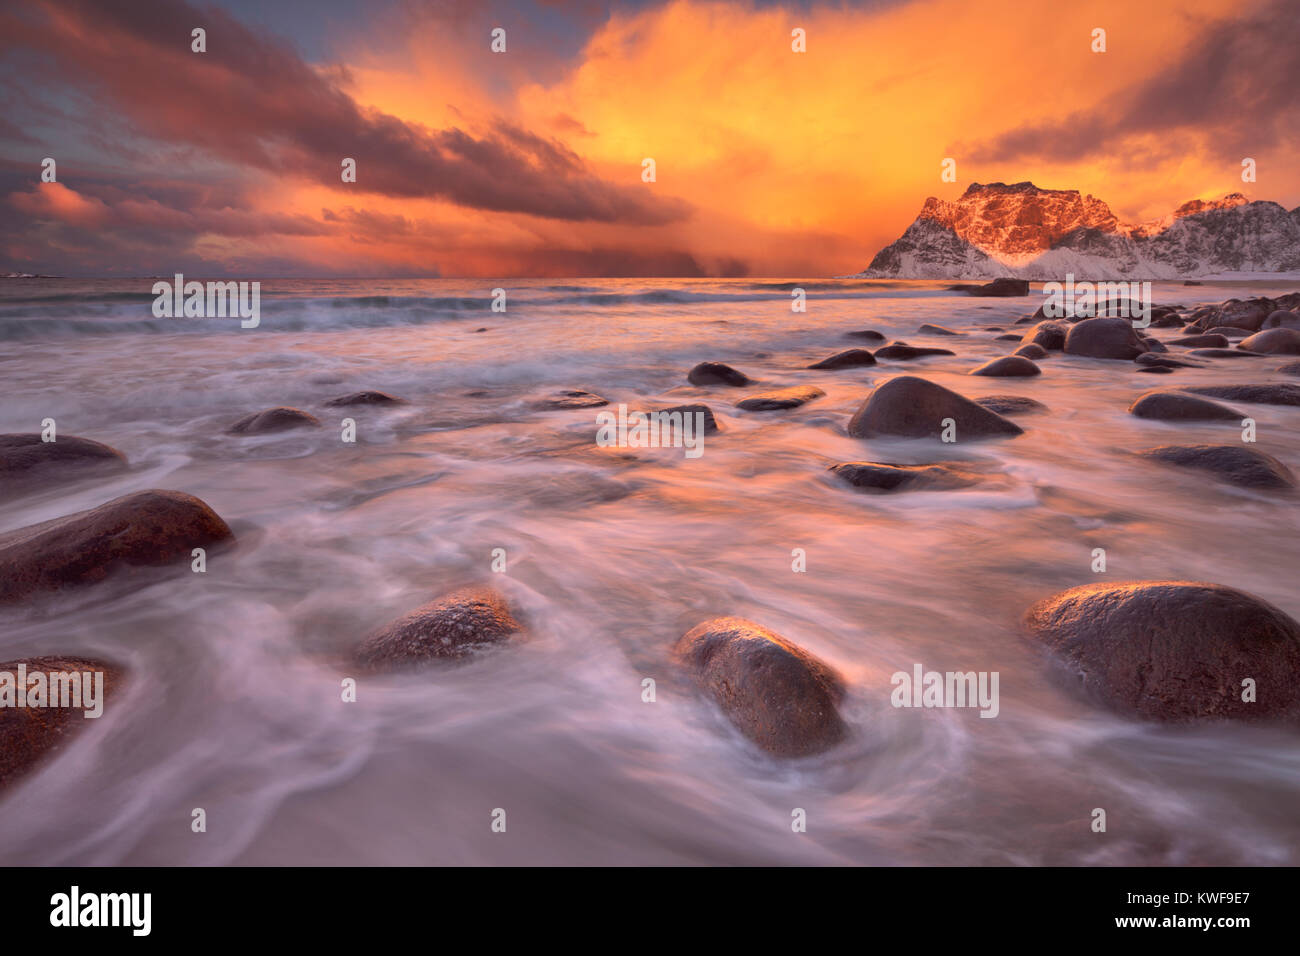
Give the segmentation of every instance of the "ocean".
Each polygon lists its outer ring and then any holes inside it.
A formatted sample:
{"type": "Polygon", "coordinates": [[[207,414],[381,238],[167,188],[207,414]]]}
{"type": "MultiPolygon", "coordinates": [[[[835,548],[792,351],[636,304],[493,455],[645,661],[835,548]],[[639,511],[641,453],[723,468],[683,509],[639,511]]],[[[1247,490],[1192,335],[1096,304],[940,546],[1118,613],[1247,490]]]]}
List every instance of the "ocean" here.
{"type": "MultiPolygon", "coordinates": [[[[150,280],[0,279],[0,432],[35,432],[53,418],[60,433],[101,440],[129,456],[129,472],[44,488],[0,503],[0,533],[156,487],[198,495],[232,525],[239,545],[210,559],[206,574],[163,574],[129,586],[117,579],[33,606],[0,609],[0,660],[74,651],[127,665],[126,692],[51,762],[0,796],[0,864],[1300,864],[1300,749],[1294,729],[1224,724],[1164,726],[1112,715],[1060,686],[1018,622],[1035,600],[1095,580],[1196,580],[1236,586],[1299,618],[1300,512],[1280,494],[1238,489],[1136,457],[1135,451],[1162,443],[1237,440],[1237,424],[1145,422],[1126,413],[1142,391],[1171,385],[1286,381],[1276,358],[1234,360],[1164,376],[1137,374],[1137,365],[1052,354],[1036,379],[971,378],[968,370],[1017,346],[995,339],[1042,298],[981,299],[945,291],[948,283],[880,280],[263,280],[258,328],[230,319],[155,319],[150,280]],[[750,618],[810,650],[846,676],[848,739],[820,756],[782,761],[755,750],[673,666],[670,648],[692,626],[721,614],[750,618]],[[470,583],[500,588],[528,629],[528,640],[458,666],[384,677],[352,675],[348,654],[369,631],[442,594],[470,583]],[[845,423],[877,382],[916,373],[971,397],[1010,393],[1040,400],[1048,411],[1018,417],[1024,436],[969,445],[849,438],[845,423]],[[583,389],[634,410],[705,401],[721,423],[696,459],[675,448],[599,448],[594,409],[538,410],[534,401],[560,389],[583,389]],[[855,461],[962,461],[989,479],[964,490],[876,495],[853,490],[827,474],[830,464],[855,461]],[[1000,713],[891,707],[891,674],[924,669],[1000,673],[1000,713]],[[705,359],[729,363],[766,386],[817,385],[826,396],[791,411],[746,412],[734,403],[755,390],[690,386],[685,373],[705,359]],[[845,334],[862,328],[958,354],[834,371],[806,367],[857,342],[845,334]],[[323,427],[254,437],[225,433],[241,415],[283,404],[318,415],[323,427]],[[327,399],[362,389],[383,389],[408,405],[330,409],[327,399]],[[341,702],[340,680],[359,676],[357,702],[341,702]],[[923,322],[952,327],[957,337],[917,335],[923,322]],[[509,840],[490,830],[495,809],[507,811],[509,840]],[[1109,831],[1092,833],[1090,814],[1105,807],[1109,831]],[[206,810],[207,833],[191,832],[193,809],[206,810]],[[340,441],[344,417],[356,421],[356,443],[340,441]],[[1104,576],[1090,568],[1097,547],[1108,552],[1104,576]],[[806,290],[806,312],[791,311],[793,288],[806,290]],[[493,288],[506,289],[506,311],[492,312],[493,288]],[[791,832],[794,810],[806,811],[807,833],[791,832]]],[[[1300,282],[1154,283],[1155,303],[1192,305],[1300,289],[1300,282]]],[[[1262,450],[1300,468],[1300,411],[1252,404],[1262,450]]]]}

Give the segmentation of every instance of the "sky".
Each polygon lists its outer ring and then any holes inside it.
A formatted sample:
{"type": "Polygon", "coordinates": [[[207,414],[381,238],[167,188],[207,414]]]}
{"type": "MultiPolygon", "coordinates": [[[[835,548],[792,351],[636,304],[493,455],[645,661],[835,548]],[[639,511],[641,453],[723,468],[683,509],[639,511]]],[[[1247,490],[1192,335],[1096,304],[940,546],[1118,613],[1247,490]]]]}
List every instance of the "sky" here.
{"type": "Polygon", "coordinates": [[[972,182],[1025,182],[1093,194],[1130,223],[1163,216],[1190,199],[1244,192],[1249,198],[1300,206],[1300,0],[1162,0],[1086,2],[887,0],[866,3],[666,2],[243,0],[196,4],[175,0],[10,0],[0,7],[0,270],[76,276],[349,277],[829,276],[859,271],[912,221],[928,196],[955,200],[972,182]],[[1241,161],[1256,160],[1257,182],[1241,182],[1241,161]],[[206,30],[206,52],[191,50],[194,28],[206,30]],[[956,182],[940,179],[945,158],[956,160],[956,182]],[[356,160],[356,182],[341,179],[343,159],[356,160]],[[55,182],[42,182],[44,159],[55,159],[55,182]],[[496,28],[505,30],[505,53],[490,49],[496,28]],[[1097,28],[1105,30],[1106,53],[1092,51],[1097,28]],[[791,49],[795,29],[804,31],[806,52],[791,49]],[[643,180],[644,160],[654,160],[654,182],[643,180]]]}

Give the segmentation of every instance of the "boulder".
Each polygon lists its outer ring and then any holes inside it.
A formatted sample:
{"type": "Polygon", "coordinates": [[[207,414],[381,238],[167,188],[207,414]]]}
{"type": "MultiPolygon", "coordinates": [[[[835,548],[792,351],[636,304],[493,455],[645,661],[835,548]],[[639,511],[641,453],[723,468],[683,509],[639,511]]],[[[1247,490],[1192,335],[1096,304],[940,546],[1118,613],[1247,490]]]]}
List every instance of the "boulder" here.
{"type": "Polygon", "coordinates": [[[845,694],[843,680],[830,666],[802,648],[756,623],[736,617],[723,617],[703,622],[685,634],[675,646],[675,656],[699,687],[708,694],[734,726],[762,749],[781,757],[801,757],[821,752],[839,742],[847,732],[837,709],[845,694]]]}
{"type": "Polygon", "coordinates": [[[1283,384],[1247,384],[1191,387],[1184,390],[1193,393],[1248,403],[1300,406],[1300,385],[1283,384]]]}
{"type": "Polygon", "coordinates": [[[1175,391],[1158,390],[1145,393],[1130,406],[1129,413],[1140,418],[1168,421],[1242,421],[1243,414],[1229,407],[1204,398],[1175,391]]]}
{"type": "Polygon", "coordinates": [[[716,362],[701,362],[692,368],[688,374],[688,381],[696,386],[717,385],[724,385],[736,387],[741,387],[751,384],[751,379],[741,372],[725,364],[716,362]]]}
{"type": "Polygon", "coordinates": [[[847,431],[852,437],[865,438],[892,436],[923,438],[941,438],[945,418],[954,420],[957,441],[1016,435],[1024,432],[1018,425],[955,392],[921,378],[913,376],[899,376],[883,383],[877,387],[850,420],[847,431]]]}
{"type": "Polygon", "coordinates": [[[1048,357],[1049,353],[1042,347],[1033,343],[1018,347],[1013,354],[1031,360],[1041,360],[1048,357]]]}
{"type": "Polygon", "coordinates": [[[315,416],[295,408],[282,406],[268,409],[250,414],[240,419],[228,428],[228,433],[248,435],[271,433],[306,427],[320,427],[320,422],[315,416]]]}
{"type": "Polygon", "coordinates": [[[1023,297],[1029,295],[1030,287],[1028,280],[1009,277],[999,277],[984,285],[960,284],[949,286],[949,291],[961,291],[975,297],[1023,297]]]}
{"type": "Polygon", "coordinates": [[[1295,486],[1295,480],[1291,471],[1278,459],[1242,444],[1226,445],[1195,444],[1162,446],[1139,452],[1142,456],[1169,464],[1208,472],[1221,481],[1239,486],[1261,489],[1288,489],[1295,486]]]}
{"type": "Polygon", "coordinates": [[[698,414],[703,416],[703,434],[710,434],[718,432],[719,428],[712,410],[708,405],[701,403],[693,403],[673,406],[660,410],[660,414],[668,414],[679,413],[684,416],[698,414]]]}
{"type": "Polygon", "coordinates": [[[874,342],[882,342],[886,340],[886,336],[875,330],[862,330],[858,331],[852,331],[845,333],[846,337],[856,338],[874,342]]]}
{"type": "Polygon", "coordinates": [[[810,369],[837,369],[875,365],[876,361],[871,352],[865,349],[855,348],[842,351],[809,366],[810,369]]]}
{"type": "Polygon", "coordinates": [[[1170,369],[1185,367],[1198,368],[1204,368],[1203,364],[1188,361],[1163,355],[1147,352],[1136,357],[1134,361],[1140,365],[1158,366],[1170,369]]]}
{"type": "MultiPolygon", "coordinates": [[[[85,699],[80,707],[63,706],[61,688],[58,695],[59,706],[18,707],[11,703],[0,708],[0,791],[55,753],[78,733],[98,724],[98,719],[88,719],[85,699]]],[[[95,674],[103,674],[103,699],[95,701],[95,708],[102,708],[105,700],[116,696],[124,682],[124,672],[120,667],[103,661],[75,656],[43,656],[0,663],[0,673],[8,674],[16,686],[21,665],[25,670],[28,693],[35,687],[31,679],[36,674],[42,675],[48,703],[55,703],[49,692],[51,674],[83,673],[81,688],[86,687],[85,680],[91,680],[91,693],[97,693],[95,674]]]]}
{"type": "Polygon", "coordinates": [[[1011,355],[994,359],[973,370],[968,374],[979,376],[998,377],[1026,377],[1039,375],[1041,371],[1037,365],[1029,359],[1018,355],[1011,355]]]}
{"type": "Polygon", "coordinates": [[[1024,333],[1021,339],[1022,344],[1035,344],[1047,351],[1063,351],[1066,338],[1071,326],[1062,320],[1045,320],[1038,323],[1024,333]]]}
{"type": "Polygon", "coordinates": [[[1222,358],[1229,359],[1262,357],[1263,353],[1245,350],[1240,347],[1236,349],[1228,348],[1205,348],[1193,349],[1186,354],[1203,358],[1222,358]]]}
{"type": "Polygon", "coordinates": [[[44,442],[40,433],[0,434],[0,490],[11,492],[19,486],[37,483],[43,485],[90,475],[122,472],[127,469],[127,458],[116,449],[96,441],[69,435],[57,436],[55,441],[44,442]]]}
{"type": "Polygon", "coordinates": [[[1274,327],[1251,335],[1240,342],[1239,349],[1264,354],[1300,355],[1300,329],[1288,327],[1274,327]]]}
{"type": "Polygon", "coordinates": [[[914,347],[902,342],[895,342],[876,350],[875,357],[902,361],[938,355],[955,355],[952,351],[940,348],[914,347]]]}
{"type": "Polygon", "coordinates": [[[1217,584],[1176,581],[1095,583],[1067,590],[1034,605],[1025,615],[1025,627],[1032,638],[1050,650],[1066,678],[1077,682],[1088,695],[1123,714],[1159,721],[1272,718],[1295,715],[1300,704],[1300,625],[1283,611],[1247,593],[1217,584]],[[1242,700],[1244,679],[1254,680],[1258,699],[1250,704],[1242,700]]]}
{"type": "Polygon", "coordinates": [[[190,560],[193,547],[208,548],[234,539],[228,525],[207,505],[196,497],[176,491],[148,490],[120,497],[97,507],[0,535],[0,604],[14,602],[34,594],[101,581],[118,568],[155,567],[190,560]]]}
{"type": "Polygon", "coordinates": [[[390,671],[421,666],[431,662],[462,659],[489,646],[519,639],[523,629],[513,616],[505,600],[498,592],[488,588],[470,587],[452,592],[401,617],[368,636],[357,649],[356,660],[360,666],[372,671],[390,671]]]}
{"type": "Polygon", "coordinates": [[[745,410],[754,411],[783,410],[798,407],[825,395],[823,390],[811,386],[793,386],[759,393],[737,403],[737,407],[745,410]]]}
{"type": "Polygon", "coordinates": [[[1121,318],[1092,318],[1083,320],[1072,326],[1066,336],[1064,350],[1067,354],[1084,357],[1118,360],[1131,360],[1143,352],[1149,351],[1137,334],[1129,320],[1121,318]]]}
{"type": "Polygon", "coordinates": [[[1192,348],[1227,348],[1230,344],[1228,337],[1221,334],[1201,333],[1203,334],[1189,335],[1171,339],[1167,344],[1192,348]]]}
{"type": "Polygon", "coordinates": [[[1262,329],[1285,328],[1300,329],[1300,312],[1288,310],[1278,310],[1271,313],[1265,320],[1261,327],[1262,329]]]}
{"type": "Polygon", "coordinates": [[[941,336],[957,336],[963,334],[949,328],[928,323],[920,326],[917,331],[917,334],[923,334],[941,336]]]}

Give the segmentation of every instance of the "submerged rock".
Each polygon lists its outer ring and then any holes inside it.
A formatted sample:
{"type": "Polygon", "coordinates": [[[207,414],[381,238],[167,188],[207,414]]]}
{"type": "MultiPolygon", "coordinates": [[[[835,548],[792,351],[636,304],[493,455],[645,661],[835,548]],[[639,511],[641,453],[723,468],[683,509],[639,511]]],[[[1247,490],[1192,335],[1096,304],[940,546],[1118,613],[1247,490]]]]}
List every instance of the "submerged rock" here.
{"type": "Polygon", "coordinates": [[[1204,398],[1175,391],[1151,391],[1142,395],[1130,406],[1129,413],[1141,418],[1168,421],[1241,421],[1244,416],[1234,409],[1204,398]]]}
{"type": "Polygon", "coordinates": [[[882,358],[894,360],[909,360],[938,355],[954,355],[955,353],[949,350],[938,348],[916,347],[900,342],[894,342],[877,350],[875,354],[876,358],[882,358]]]}
{"type": "Polygon", "coordinates": [[[1204,368],[1204,364],[1187,361],[1169,356],[1146,352],[1136,357],[1134,361],[1140,365],[1156,366],[1170,369],[1186,367],[1195,368],[1204,368]]]}
{"type": "Polygon", "coordinates": [[[753,411],[782,410],[798,407],[823,396],[825,391],[811,386],[793,386],[785,388],[768,391],[751,396],[737,403],[738,408],[753,411]]]}
{"type": "Polygon", "coordinates": [[[1039,345],[1032,343],[1020,346],[1013,354],[1031,360],[1041,360],[1048,357],[1049,353],[1039,345]]]}
{"type": "Polygon", "coordinates": [[[1248,384],[1190,387],[1184,390],[1193,393],[1249,403],[1300,406],[1300,386],[1287,383],[1279,384],[1248,384]]]}
{"type": "Polygon", "coordinates": [[[533,402],[532,407],[541,410],[554,410],[577,409],[605,406],[609,404],[608,400],[593,393],[580,389],[567,389],[558,391],[533,402]]]}
{"type": "Polygon", "coordinates": [[[701,403],[686,404],[668,407],[660,410],[660,414],[670,414],[679,413],[684,416],[698,414],[703,416],[703,433],[708,434],[719,432],[719,426],[711,409],[708,405],[701,403]]]}
{"type": "Polygon", "coordinates": [[[1142,456],[1170,464],[1209,472],[1218,479],[1239,486],[1263,489],[1288,489],[1295,486],[1294,476],[1288,468],[1276,458],[1241,444],[1229,445],[1195,444],[1162,446],[1139,452],[1142,456]]]}
{"type": "Polygon", "coordinates": [[[238,420],[227,430],[233,434],[259,434],[270,433],[305,427],[320,427],[320,422],[315,416],[295,408],[282,406],[268,409],[250,414],[238,420]]]}
{"type": "Polygon", "coordinates": [[[736,387],[746,386],[752,383],[751,379],[743,373],[725,364],[716,362],[702,362],[693,367],[688,374],[688,381],[696,386],[713,385],[726,385],[736,387]]]}
{"type": "Polygon", "coordinates": [[[1062,592],[1031,607],[1024,622],[1030,635],[1054,653],[1063,670],[1089,694],[1117,711],[1153,720],[1182,721],[1203,718],[1251,719],[1295,714],[1300,706],[1300,626],[1284,612],[1253,596],[1226,586],[1195,582],[1159,581],[1091,584],[1062,592]],[[1251,704],[1242,700],[1243,680],[1254,680],[1258,699],[1251,704]]]}
{"type": "Polygon", "coordinates": [[[1000,415],[1015,414],[1021,414],[1047,410],[1047,406],[1039,401],[1026,397],[1011,395],[991,395],[975,399],[976,404],[1000,415]]]}
{"type": "Polygon", "coordinates": [[[39,433],[0,434],[0,489],[11,491],[19,486],[36,482],[42,485],[97,474],[121,472],[127,469],[127,458],[119,451],[105,444],[76,436],[64,435],[51,442],[45,442],[39,433]]]}
{"type": "Polygon", "coordinates": [[[802,648],[755,623],[736,617],[724,617],[702,622],[682,637],[675,647],[675,656],[735,727],[764,750],[781,757],[797,757],[815,754],[832,746],[844,737],[847,730],[836,708],[845,695],[843,681],[830,666],[802,648]]]}
{"type": "MultiPolygon", "coordinates": [[[[0,790],[7,786],[51,756],[78,733],[97,725],[99,720],[85,717],[90,707],[83,697],[80,706],[62,706],[61,682],[57,706],[30,707],[0,706],[0,790]]],[[[16,683],[20,664],[24,667],[28,679],[37,674],[43,674],[47,702],[54,703],[54,697],[49,694],[51,674],[79,672],[103,673],[103,698],[94,702],[95,708],[102,708],[105,700],[116,695],[124,681],[124,670],[116,665],[99,660],[72,656],[43,656],[0,663],[0,673],[11,674],[16,683]]],[[[80,687],[99,693],[95,687],[86,688],[84,676],[80,687]]]]}
{"type": "Polygon", "coordinates": [[[917,334],[922,334],[942,336],[957,336],[963,334],[949,328],[937,325],[927,323],[920,326],[917,330],[917,334]]]}
{"type": "Polygon", "coordinates": [[[208,547],[234,539],[227,524],[202,500],[182,492],[151,490],[123,496],[91,509],[0,535],[0,604],[19,600],[35,593],[88,584],[105,579],[117,568],[154,567],[190,560],[193,547],[208,547]]]}
{"type": "Polygon", "coordinates": [[[856,348],[842,351],[809,366],[810,369],[836,369],[875,365],[876,361],[871,352],[864,349],[856,348]]]}
{"type": "Polygon", "coordinates": [[[422,665],[432,661],[461,659],[487,646],[506,642],[521,634],[523,628],[512,615],[504,598],[493,589],[470,587],[450,593],[403,616],[368,636],[357,650],[356,661],[369,670],[388,671],[422,665]]]}
{"type": "Polygon", "coordinates": [[[367,405],[377,405],[406,404],[405,400],[393,396],[385,392],[374,390],[364,390],[328,400],[323,404],[328,407],[343,407],[367,405]]]}
{"type": "Polygon", "coordinates": [[[882,342],[886,340],[886,336],[878,331],[874,330],[860,330],[858,331],[852,331],[845,333],[846,337],[857,338],[875,342],[882,342]]]}
{"type": "Polygon", "coordinates": [[[981,479],[975,473],[947,464],[915,465],[903,465],[873,462],[849,462],[831,466],[829,470],[838,477],[857,488],[887,492],[906,490],[944,490],[965,487],[976,483],[981,479]]]}
{"type": "Polygon", "coordinates": [[[1229,338],[1221,334],[1204,333],[1195,335],[1184,336],[1170,340],[1168,344],[1193,348],[1227,348],[1230,344],[1229,338]]]}
{"type": "Polygon", "coordinates": [[[1278,310],[1271,313],[1266,319],[1261,329],[1282,328],[1300,329],[1300,311],[1278,310]]]}
{"type": "Polygon", "coordinates": [[[957,441],[993,437],[1018,435],[1024,432],[1018,425],[957,393],[924,379],[913,376],[899,376],[885,382],[877,387],[850,420],[847,431],[852,437],[863,438],[895,436],[939,439],[942,435],[945,419],[953,419],[957,441]]]}
{"type": "Polygon", "coordinates": [[[994,377],[1026,377],[1039,375],[1041,371],[1037,365],[1029,359],[1019,355],[1011,355],[994,359],[971,371],[971,375],[994,377]]]}
{"type": "Polygon", "coordinates": [[[1228,348],[1203,348],[1193,349],[1186,354],[1204,358],[1226,358],[1230,359],[1243,358],[1264,357],[1262,353],[1245,350],[1240,347],[1236,349],[1228,348]]]}

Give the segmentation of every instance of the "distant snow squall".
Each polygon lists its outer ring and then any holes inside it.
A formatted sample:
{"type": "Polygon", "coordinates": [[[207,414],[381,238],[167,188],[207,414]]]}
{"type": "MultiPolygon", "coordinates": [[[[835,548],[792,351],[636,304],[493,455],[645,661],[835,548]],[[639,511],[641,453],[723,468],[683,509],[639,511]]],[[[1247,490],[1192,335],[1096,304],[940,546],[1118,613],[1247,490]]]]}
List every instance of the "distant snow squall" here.
{"type": "Polygon", "coordinates": [[[1193,200],[1160,220],[1139,224],[1123,224],[1103,201],[1074,190],[1049,190],[1024,182],[1009,185],[972,183],[956,203],[928,197],[919,215],[899,239],[879,251],[861,278],[993,278],[1005,276],[1039,280],[1058,279],[1068,273],[1099,279],[1141,278],[1170,279],[1226,273],[1271,273],[1300,271],[1300,207],[1289,212],[1273,201],[1250,201],[1238,192],[1214,201],[1193,200]]]}

